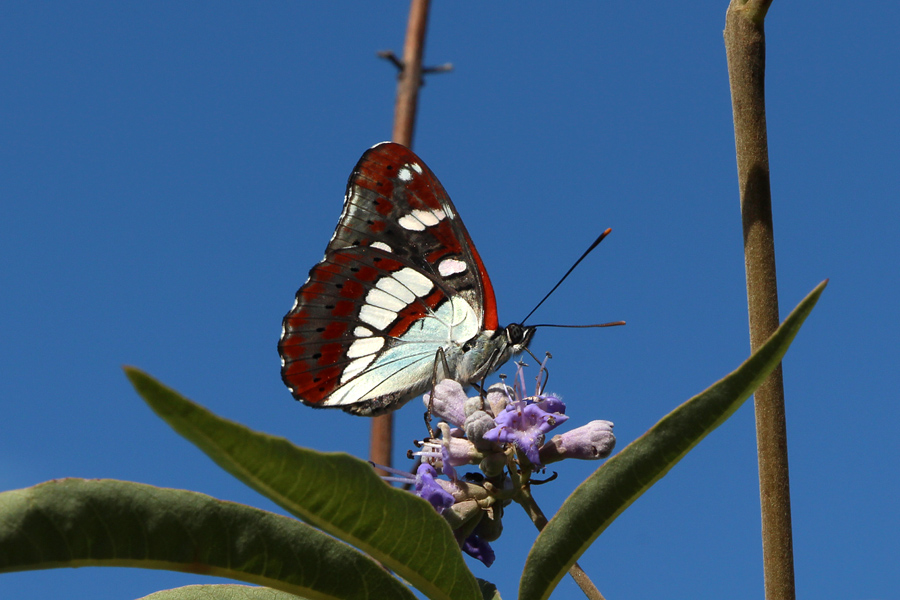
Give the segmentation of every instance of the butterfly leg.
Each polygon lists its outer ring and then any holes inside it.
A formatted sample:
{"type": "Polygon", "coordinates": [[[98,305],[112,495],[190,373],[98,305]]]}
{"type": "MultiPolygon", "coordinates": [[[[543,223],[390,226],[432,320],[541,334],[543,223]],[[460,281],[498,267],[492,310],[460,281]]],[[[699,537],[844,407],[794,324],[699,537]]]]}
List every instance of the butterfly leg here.
{"type": "Polygon", "coordinates": [[[425,423],[431,438],[436,438],[435,434],[431,425],[431,419],[436,385],[445,378],[449,377],[450,371],[443,348],[438,348],[433,365],[432,379],[431,384],[431,391],[429,397],[429,404],[424,416],[425,423]],[[442,371],[440,374],[439,369],[442,371]]]}
{"type": "Polygon", "coordinates": [[[481,402],[480,410],[484,410],[486,405],[486,398],[487,392],[486,381],[487,375],[482,375],[481,382],[473,384],[473,387],[478,391],[481,402]]]}
{"type": "MultiPolygon", "coordinates": [[[[479,392],[480,397],[482,401],[482,410],[484,410],[486,403],[486,392],[487,394],[486,380],[489,374],[493,373],[501,365],[497,364],[501,353],[499,350],[494,350],[487,362],[488,368],[484,371],[479,384],[473,384],[479,392]]],[[[504,375],[501,375],[501,379],[503,379],[504,375]]]]}

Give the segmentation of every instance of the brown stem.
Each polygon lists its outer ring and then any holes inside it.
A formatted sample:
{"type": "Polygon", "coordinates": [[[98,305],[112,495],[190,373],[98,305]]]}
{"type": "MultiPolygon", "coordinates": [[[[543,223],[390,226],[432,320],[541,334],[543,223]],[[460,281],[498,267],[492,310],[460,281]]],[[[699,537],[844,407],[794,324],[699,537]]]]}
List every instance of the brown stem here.
{"type": "MultiPolygon", "coordinates": [[[[765,54],[764,19],[772,0],[731,0],[726,16],[725,42],[733,106],[737,161],[744,241],[751,349],[754,350],[764,343],[779,324],[774,242],[764,94],[765,54]]],[[[791,600],[795,599],[786,427],[782,371],[780,365],[757,390],[754,397],[756,418],[761,503],[765,593],[766,600],[791,600]]]]}
{"type": "Polygon", "coordinates": [[[407,30],[404,45],[402,67],[398,81],[392,140],[411,148],[412,146],[419,91],[422,80],[424,44],[429,8],[429,0],[412,0],[411,3],[407,30]]]}
{"type": "MultiPolygon", "coordinates": [[[[429,5],[429,0],[412,0],[397,91],[392,138],[396,142],[411,148],[412,143],[419,89],[422,77],[422,60],[429,5]]],[[[370,445],[370,460],[375,463],[390,466],[392,462],[392,447],[393,415],[389,413],[372,419],[370,445]]]]}

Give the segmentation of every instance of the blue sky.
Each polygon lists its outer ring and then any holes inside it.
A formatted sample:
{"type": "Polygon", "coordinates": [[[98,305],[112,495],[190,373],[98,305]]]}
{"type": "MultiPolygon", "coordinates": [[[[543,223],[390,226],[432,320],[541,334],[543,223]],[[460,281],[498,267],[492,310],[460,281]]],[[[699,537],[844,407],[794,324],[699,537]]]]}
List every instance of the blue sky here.
{"type": "MultiPolygon", "coordinates": [[[[347,177],[362,151],[390,135],[395,85],[393,66],[374,58],[377,50],[402,48],[408,3],[323,2],[88,3],[6,2],[0,9],[0,365],[0,489],[14,489],[65,476],[117,478],[189,490],[272,509],[158,420],[130,388],[119,366],[137,365],[219,414],[312,448],[367,455],[369,422],[337,411],[313,411],[294,401],[280,381],[276,345],[282,317],[334,230],[347,177]]],[[[572,424],[599,418],[614,421],[620,449],[677,405],[735,368],[749,352],[742,246],[730,102],[722,34],[727,1],[680,3],[433,3],[425,62],[455,64],[454,73],[431,76],[422,92],[415,147],[452,196],[492,276],[502,323],[521,320],[602,228],[614,232],[539,311],[535,322],[587,323],[625,319],[626,328],[540,331],[531,349],[553,352],[550,388],[565,397],[572,424]]],[[[825,277],[832,281],[785,360],[797,586],[801,598],[898,598],[898,347],[898,186],[900,7],[887,1],[838,6],[775,0],[767,20],[769,142],[782,316],[825,277]]],[[[608,598],[760,598],[762,580],[753,410],[748,403],[610,526],[580,562],[608,598]]],[[[90,568],[1,575],[0,596],[130,598],[208,578],[158,571],[90,568]]],[[[512,599],[534,529],[521,513],[508,511],[493,568],[472,567],[512,599]]],[[[563,463],[556,481],[536,491],[548,514],[598,465],[563,463]]],[[[414,438],[424,437],[419,408],[400,411],[395,439],[398,466],[414,438]]],[[[573,597],[576,588],[566,580],[553,597],[573,597]]]]}

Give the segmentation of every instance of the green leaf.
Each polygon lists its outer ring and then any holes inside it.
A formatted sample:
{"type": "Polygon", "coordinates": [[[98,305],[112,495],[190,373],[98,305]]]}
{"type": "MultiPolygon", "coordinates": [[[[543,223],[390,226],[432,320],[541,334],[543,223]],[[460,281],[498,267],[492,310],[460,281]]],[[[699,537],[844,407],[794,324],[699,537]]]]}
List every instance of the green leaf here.
{"type": "Polygon", "coordinates": [[[477,580],[482,594],[483,600],[502,600],[501,596],[495,585],[488,581],[478,578],[477,580]]]}
{"type": "Polygon", "coordinates": [[[211,585],[194,585],[156,592],[138,600],[307,600],[301,597],[269,588],[248,586],[233,584],[215,584],[211,585]]]}
{"type": "Polygon", "coordinates": [[[344,453],[322,453],[295,446],[285,439],[256,432],[236,423],[221,418],[188,400],[137,369],[126,367],[126,373],[137,391],[158,415],[180,434],[196,445],[228,472],[305,521],[359,548],[391,569],[433,600],[481,600],[478,584],[465,564],[460,550],[446,521],[438,515],[429,503],[408,492],[391,487],[379,479],[369,464],[344,453]]]}
{"type": "Polygon", "coordinates": [[[520,583],[520,600],[546,599],[573,564],[616,517],[665,474],[702,439],[735,412],[779,363],[827,284],[826,280],[815,288],[793,311],[765,344],[732,373],[680,406],[661,420],[645,434],[609,460],[575,490],[539,535],[528,556],[520,583]]]}
{"type": "Polygon", "coordinates": [[[414,599],[412,592],[367,556],[299,521],[240,504],[218,500],[199,493],[113,480],[60,479],[23,489],[0,493],[0,572],[62,567],[121,566],[171,570],[224,577],[272,587],[313,600],[403,598],[414,599]]]}

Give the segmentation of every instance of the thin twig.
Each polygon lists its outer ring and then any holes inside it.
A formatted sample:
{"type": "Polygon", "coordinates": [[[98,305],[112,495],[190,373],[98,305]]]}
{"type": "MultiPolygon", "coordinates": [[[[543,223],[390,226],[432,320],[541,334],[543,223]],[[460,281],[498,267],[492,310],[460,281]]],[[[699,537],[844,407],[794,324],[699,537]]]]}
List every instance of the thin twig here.
{"type": "MultiPolygon", "coordinates": [[[[733,106],[738,173],[744,240],[751,348],[755,350],[767,340],[779,324],[774,242],[764,94],[765,54],[764,19],[772,0],[731,0],[726,16],[725,42],[733,106]]],[[[791,600],[795,599],[786,427],[782,371],[780,365],[756,391],[755,400],[761,502],[765,592],[766,600],[791,600]]]]}
{"type": "MultiPolygon", "coordinates": [[[[376,52],[378,57],[385,59],[392,63],[398,69],[398,78],[402,76],[403,66],[403,62],[395,54],[392,50],[385,50],[376,52]]],[[[438,74],[452,71],[453,67],[452,63],[443,63],[445,64],[428,67],[422,67],[421,71],[423,75],[428,74],[438,74]]],[[[425,84],[425,80],[423,77],[419,85],[424,86],[425,84]]]]}
{"type": "Polygon", "coordinates": [[[412,0],[404,46],[402,65],[398,81],[392,140],[411,148],[412,147],[419,92],[422,80],[422,68],[424,49],[424,41],[426,32],[430,0],[412,0]]]}

